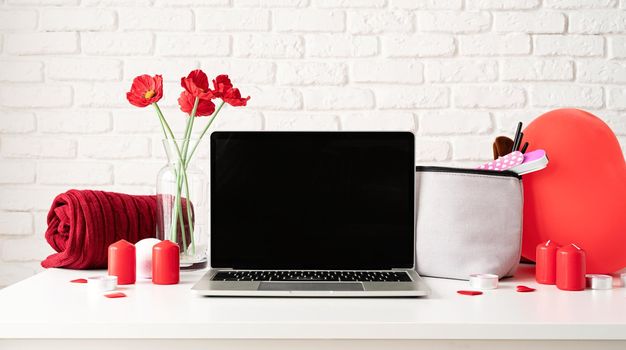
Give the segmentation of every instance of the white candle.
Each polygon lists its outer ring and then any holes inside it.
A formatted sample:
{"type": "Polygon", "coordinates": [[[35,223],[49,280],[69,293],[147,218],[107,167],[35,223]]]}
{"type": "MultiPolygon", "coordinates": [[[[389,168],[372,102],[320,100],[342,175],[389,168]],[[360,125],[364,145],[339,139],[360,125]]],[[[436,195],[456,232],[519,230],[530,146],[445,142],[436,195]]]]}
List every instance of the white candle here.
{"type": "Polygon", "coordinates": [[[469,276],[470,286],[475,289],[482,290],[496,289],[498,286],[498,276],[494,274],[472,274],[469,276]]]}
{"type": "Polygon", "coordinates": [[[586,274],[586,287],[595,290],[605,290],[612,289],[612,276],[608,275],[598,274],[586,274]]]}
{"type": "Polygon", "coordinates": [[[137,278],[148,279],[152,279],[152,249],[154,245],[160,242],[160,240],[153,238],[147,238],[142,240],[141,240],[135,244],[136,252],[136,274],[137,278]]]}
{"type": "Polygon", "coordinates": [[[89,290],[93,292],[103,292],[115,290],[117,287],[117,276],[104,275],[106,276],[100,276],[88,277],[87,282],[89,290]]]}

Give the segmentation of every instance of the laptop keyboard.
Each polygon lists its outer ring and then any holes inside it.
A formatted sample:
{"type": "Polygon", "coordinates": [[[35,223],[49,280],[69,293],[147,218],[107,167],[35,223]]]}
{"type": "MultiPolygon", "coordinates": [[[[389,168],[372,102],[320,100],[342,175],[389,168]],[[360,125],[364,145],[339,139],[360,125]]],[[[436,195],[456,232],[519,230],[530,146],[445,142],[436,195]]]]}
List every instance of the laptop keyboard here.
{"type": "Polygon", "coordinates": [[[375,282],[408,282],[412,281],[409,275],[405,272],[383,271],[222,271],[214,275],[212,281],[352,281],[375,282]]]}

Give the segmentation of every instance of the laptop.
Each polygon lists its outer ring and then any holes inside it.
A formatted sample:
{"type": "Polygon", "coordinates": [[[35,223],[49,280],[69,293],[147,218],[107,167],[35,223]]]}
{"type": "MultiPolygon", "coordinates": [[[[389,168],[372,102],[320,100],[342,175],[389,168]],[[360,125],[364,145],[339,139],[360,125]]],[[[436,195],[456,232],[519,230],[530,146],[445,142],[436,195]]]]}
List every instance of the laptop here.
{"type": "Polygon", "coordinates": [[[212,133],[210,143],[210,190],[210,269],[192,289],[199,294],[206,296],[406,297],[427,295],[430,291],[414,270],[415,252],[415,138],[412,132],[219,132],[212,133]]]}

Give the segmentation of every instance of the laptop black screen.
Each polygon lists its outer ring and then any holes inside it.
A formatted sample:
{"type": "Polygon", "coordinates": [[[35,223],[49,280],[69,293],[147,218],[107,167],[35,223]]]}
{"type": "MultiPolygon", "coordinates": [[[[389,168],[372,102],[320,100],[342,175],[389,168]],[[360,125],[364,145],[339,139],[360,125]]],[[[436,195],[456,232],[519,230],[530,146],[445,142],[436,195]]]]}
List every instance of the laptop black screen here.
{"type": "Polygon", "coordinates": [[[211,267],[249,269],[382,269],[396,267],[412,267],[414,256],[414,136],[408,132],[214,132],[211,136],[211,267]]]}

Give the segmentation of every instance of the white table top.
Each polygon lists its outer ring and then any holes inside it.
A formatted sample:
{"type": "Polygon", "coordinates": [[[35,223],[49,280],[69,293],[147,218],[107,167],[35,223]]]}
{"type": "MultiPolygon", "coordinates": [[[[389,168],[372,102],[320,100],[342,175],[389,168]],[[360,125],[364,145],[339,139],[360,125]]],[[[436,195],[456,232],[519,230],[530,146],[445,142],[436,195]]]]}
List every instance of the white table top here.
{"type": "Polygon", "coordinates": [[[189,289],[204,271],[182,274],[180,285],[158,286],[146,281],[119,288],[129,297],[116,299],[90,294],[85,284],[69,283],[72,279],[104,274],[106,271],[84,271],[51,269],[0,291],[0,338],[140,338],[245,339],[249,338],[266,339],[619,339],[626,340],[626,288],[619,287],[606,291],[563,292],[554,287],[536,284],[532,275],[533,267],[521,266],[516,278],[501,281],[498,290],[486,291],[480,296],[465,296],[455,293],[461,289],[469,289],[468,282],[429,278],[425,279],[434,292],[429,298],[398,299],[216,298],[198,297],[189,289]],[[534,293],[517,293],[514,287],[521,284],[536,288],[534,293]]]}

